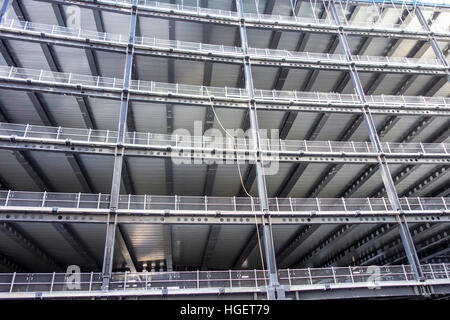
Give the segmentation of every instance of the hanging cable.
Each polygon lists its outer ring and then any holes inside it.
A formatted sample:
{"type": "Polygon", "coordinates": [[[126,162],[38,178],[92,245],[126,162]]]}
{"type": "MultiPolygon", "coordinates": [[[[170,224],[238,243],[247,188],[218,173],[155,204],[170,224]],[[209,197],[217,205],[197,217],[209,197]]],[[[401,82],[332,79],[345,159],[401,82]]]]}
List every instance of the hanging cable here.
{"type": "MultiPolygon", "coordinates": [[[[254,216],[258,242],[259,251],[261,260],[261,264],[263,273],[264,284],[266,289],[267,294],[267,298],[269,299],[269,295],[267,281],[265,273],[265,267],[262,248],[260,236],[259,231],[259,225],[255,209],[254,212],[254,216]]],[[[235,137],[230,134],[224,127],[217,114],[211,96],[207,87],[205,86],[206,93],[207,93],[211,108],[218,123],[222,130],[230,137],[233,142],[233,147],[237,152],[237,144],[235,140],[235,137]]],[[[254,204],[253,198],[247,190],[243,181],[242,175],[241,171],[238,157],[236,157],[237,168],[242,189],[247,196],[251,199],[251,203],[254,204]]]]}

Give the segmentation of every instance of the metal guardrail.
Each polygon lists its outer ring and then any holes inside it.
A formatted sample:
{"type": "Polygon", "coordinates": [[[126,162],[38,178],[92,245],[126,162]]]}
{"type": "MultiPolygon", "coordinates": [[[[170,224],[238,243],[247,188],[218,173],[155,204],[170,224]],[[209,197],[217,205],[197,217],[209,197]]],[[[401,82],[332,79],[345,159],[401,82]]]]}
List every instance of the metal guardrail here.
{"type": "MultiPolygon", "coordinates": [[[[217,149],[233,151],[250,151],[255,149],[254,140],[247,137],[237,137],[233,140],[229,137],[175,135],[135,132],[126,132],[125,146],[153,146],[161,148],[174,147],[182,148],[217,149]]],[[[11,138],[27,138],[41,142],[51,142],[55,141],[64,142],[68,140],[85,143],[115,145],[117,141],[117,131],[44,126],[4,123],[0,123],[0,136],[5,136],[11,138]]],[[[261,141],[261,149],[268,152],[279,153],[287,152],[298,153],[333,153],[364,154],[373,154],[377,152],[371,143],[367,142],[341,141],[317,141],[297,140],[263,139],[261,141]]],[[[404,143],[382,142],[382,152],[389,155],[408,155],[412,154],[435,155],[450,155],[450,143],[404,143]]]]}
{"type": "MultiPolygon", "coordinates": [[[[127,36],[119,34],[103,33],[93,31],[70,28],[53,25],[49,25],[11,19],[3,22],[1,27],[7,29],[38,32],[53,35],[78,38],[84,39],[88,38],[94,40],[127,45],[129,40],[127,36]]],[[[146,37],[136,37],[134,43],[143,47],[180,50],[192,52],[197,52],[205,54],[214,53],[222,55],[229,55],[238,58],[243,58],[243,53],[241,48],[237,47],[171,40],[146,37]]],[[[301,61],[314,63],[323,62],[342,64],[349,64],[344,54],[331,54],[304,52],[298,52],[285,50],[273,49],[248,48],[249,57],[268,60],[281,59],[286,59],[294,61],[301,61]]],[[[384,66],[389,65],[398,67],[417,68],[417,67],[440,68],[445,67],[439,59],[433,59],[398,57],[376,56],[363,56],[353,55],[352,60],[359,64],[378,66],[384,66]]]]}
{"type": "MultiPolygon", "coordinates": [[[[192,196],[134,195],[120,195],[118,209],[131,210],[157,210],[208,211],[249,212],[259,211],[259,199],[247,197],[226,197],[192,196]]],[[[394,210],[387,198],[276,198],[268,198],[270,212],[276,215],[277,212],[319,212],[344,212],[353,213],[357,211],[368,213],[390,211],[394,210]]],[[[0,195],[0,206],[9,207],[61,208],[84,209],[109,209],[110,194],[64,193],[47,192],[9,191],[1,190],[0,195]]],[[[421,197],[402,197],[400,201],[402,210],[407,212],[414,211],[438,210],[443,211],[448,210],[450,203],[450,197],[425,198],[421,197]]]]}
{"type": "MultiPolygon", "coordinates": [[[[214,9],[197,6],[189,6],[182,4],[176,4],[164,3],[156,1],[146,0],[139,0],[137,4],[141,7],[165,12],[170,11],[194,15],[231,20],[236,20],[239,18],[237,12],[226,10],[214,9]]],[[[244,13],[244,17],[247,22],[266,23],[273,24],[278,23],[280,24],[305,26],[307,27],[316,26],[324,28],[332,28],[337,27],[331,19],[325,19],[309,18],[301,16],[294,16],[253,13],[244,13]]],[[[348,27],[370,30],[377,30],[395,32],[410,31],[420,33],[425,31],[419,26],[404,24],[397,24],[381,22],[357,21],[345,21],[345,26],[348,27]]],[[[100,0],[97,2],[112,4],[116,4],[128,7],[132,5],[130,0],[100,0]]],[[[448,33],[450,30],[443,30],[439,29],[435,31],[448,33]]]]}
{"type": "MultiPolygon", "coordinates": [[[[258,290],[264,288],[268,279],[268,273],[261,270],[225,270],[221,271],[160,272],[122,273],[113,273],[110,280],[109,291],[127,290],[188,289],[223,288],[253,288],[258,290]]],[[[398,266],[359,266],[297,269],[278,269],[279,285],[286,286],[288,290],[292,290],[299,286],[333,285],[346,284],[351,287],[365,285],[369,288],[388,282],[415,282],[414,275],[409,265],[402,265],[398,266]]],[[[101,273],[0,273],[0,293],[51,292],[73,292],[80,291],[89,292],[102,290],[102,278],[101,273]]],[[[450,264],[428,264],[422,265],[425,280],[450,280],[450,264]]]]}
{"type": "MultiPolygon", "coordinates": [[[[28,81],[29,80],[36,81],[53,85],[56,84],[77,86],[77,85],[99,89],[122,90],[123,86],[123,79],[84,75],[69,73],[54,72],[35,69],[20,68],[4,66],[0,66],[0,78],[7,79],[28,81]]],[[[165,96],[169,94],[206,99],[211,96],[228,99],[248,100],[246,89],[227,87],[212,87],[178,84],[164,83],[151,81],[131,80],[130,86],[130,90],[146,93],[150,93],[165,96]]],[[[361,105],[356,95],[352,94],[341,94],[322,92],[310,92],[265,90],[255,89],[255,99],[259,100],[278,102],[284,101],[317,104],[324,104],[353,105],[357,106],[361,105]]],[[[423,107],[427,108],[431,107],[441,109],[450,108],[450,98],[440,97],[406,96],[400,96],[382,95],[380,96],[367,96],[366,98],[369,105],[376,107],[398,107],[407,106],[417,108],[423,107]]]]}

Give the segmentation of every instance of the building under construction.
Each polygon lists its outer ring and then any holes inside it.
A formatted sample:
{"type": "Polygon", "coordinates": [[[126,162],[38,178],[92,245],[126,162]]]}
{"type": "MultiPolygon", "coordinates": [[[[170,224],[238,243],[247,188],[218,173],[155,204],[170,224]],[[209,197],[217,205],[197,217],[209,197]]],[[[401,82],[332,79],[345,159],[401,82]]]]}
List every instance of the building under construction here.
{"type": "Polygon", "coordinates": [[[444,0],[231,0],[3,0],[0,19],[0,276],[0,299],[108,297],[112,298],[321,299],[371,297],[447,298],[450,293],[450,87],[449,80],[450,4],[444,0]]]}

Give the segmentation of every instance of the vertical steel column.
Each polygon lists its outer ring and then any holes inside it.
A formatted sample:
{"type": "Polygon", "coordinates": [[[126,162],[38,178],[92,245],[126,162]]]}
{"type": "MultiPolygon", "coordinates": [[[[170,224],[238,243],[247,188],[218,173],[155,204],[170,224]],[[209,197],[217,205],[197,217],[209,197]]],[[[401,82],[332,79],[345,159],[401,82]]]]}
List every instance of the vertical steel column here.
{"type": "Polygon", "coordinates": [[[3,0],[3,3],[1,8],[0,17],[0,23],[2,23],[5,16],[9,8],[10,3],[11,5],[12,0],[3,0]]]}
{"type": "Polygon", "coordinates": [[[439,46],[434,33],[431,29],[421,10],[417,5],[415,8],[415,12],[418,19],[423,29],[429,33],[429,41],[432,48],[435,53],[437,58],[440,60],[443,65],[447,67],[447,73],[449,73],[449,65],[444,54],[442,50],[439,46]]]}
{"type": "Polygon", "coordinates": [[[408,226],[407,222],[402,212],[400,201],[384,154],[381,147],[381,143],[377,132],[375,124],[367,104],[365,93],[358,74],[345,33],[336,10],[334,0],[329,2],[329,9],[335,23],[338,25],[340,42],[342,49],[346,56],[347,60],[350,64],[349,71],[356,95],[364,106],[362,110],[364,121],[366,125],[372,145],[379,154],[378,159],[382,179],[392,207],[399,213],[395,218],[399,224],[399,230],[403,245],[409,262],[417,280],[423,279],[423,274],[417,254],[408,226]]]}
{"type": "Polygon", "coordinates": [[[260,209],[269,222],[266,224],[263,217],[262,221],[264,250],[267,270],[269,274],[268,295],[270,299],[284,299],[284,291],[279,286],[273,239],[271,220],[268,202],[267,192],[263,162],[260,151],[261,149],[255,99],[254,94],[254,87],[251,69],[250,58],[248,52],[248,42],[243,9],[242,0],[236,0],[236,6],[240,21],[239,26],[241,45],[244,55],[244,67],[245,87],[250,100],[249,105],[249,113],[250,127],[254,143],[253,150],[255,154],[256,161],[255,165],[256,169],[256,178],[259,198],[260,200],[260,209]]]}
{"type": "Polygon", "coordinates": [[[113,259],[114,253],[115,235],[117,227],[117,211],[119,202],[121,181],[124,153],[124,146],[126,131],[127,116],[129,103],[129,92],[132,70],[134,48],[134,44],[137,16],[137,6],[138,0],[133,0],[131,11],[131,16],[128,45],[126,52],[126,57],[124,73],[124,77],[119,118],[117,142],[116,148],[110,199],[110,212],[108,216],[104,255],[102,273],[102,290],[108,290],[112,271],[113,259]]]}

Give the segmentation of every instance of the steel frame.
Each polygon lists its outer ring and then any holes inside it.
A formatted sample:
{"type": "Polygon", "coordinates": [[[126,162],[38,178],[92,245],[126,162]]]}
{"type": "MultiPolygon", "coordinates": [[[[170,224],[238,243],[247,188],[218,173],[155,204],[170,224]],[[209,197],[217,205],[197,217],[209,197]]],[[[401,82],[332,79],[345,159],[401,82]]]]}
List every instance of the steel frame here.
{"type": "MultiPolygon", "coordinates": [[[[450,115],[448,110],[436,110],[434,106],[419,108],[404,106],[401,111],[394,107],[381,108],[372,104],[365,94],[358,73],[362,71],[374,71],[369,67],[364,69],[351,53],[347,40],[348,35],[378,36],[427,40],[443,66],[431,74],[448,75],[449,66],[444,54],[437,44],[437,40],[450,40],[450,34],[436,34],[430,28],[419,7],[413,7],[424,31],[408,31],[368,30],[340,22],[334,0],[327,2],[335,25],[302,25],[298,21],[294,23],[273,23],[266,21],[257,21],[245,15],[242,8],[242,0],[236,0],[237,14],[231,17],[207,15],[203,12],[192,13],[181,10],[157,9],[138,5],[138,0],[133,0],[132,4],[110,4],[100,1],[94,3],[85,1],[37,0],[52,3],[60,25],[64,25],[64,17],[58,8],[60,4],[68,2],[94,10],[97,29],[103,30],[100,9],[130,15],[129,39],[125,45],[94,44],[100,50],[113,50],[125,53],[125,70],[122,88],[93,88],[76,84],[55,83],[25,79],[0,78],[0,87],[13,89],[76,95],[82,108],[89,115],[89,108],[83,98],[89,96],[121,100],[117,142],[104,144],[71,140],[40,139],[36,141],[28,137],[0,136],[0,148],[23,151],[36,150],[60,151],[70,154],[74,157],[71,163],[80,175],[86,177],[80,164],[76,159],[76,153],[107,154],[115,158],[109,207],[104,209],[84,209],[21,207],[0,206],[0,221],[10,222],[25,221],[105,223],[107,228],[102,273],[102,290],[108,290],[112,273],[114,241],[122,242],[123,250],[128,250],[117,226],[122,223],[203,224],[254,224],[253,215],[260,219],[264,241],[264,251],[269,278],[268,299],[284,299],[285,289],[279,286],[276,257],[273,243],[272,224],[341,224],[324,243],[328,243],[339,233],[346,232],[351,229],[350,224],[398,224],[403,247],[416,281],[423,281],[424,275],[412,238],[408,224],[434,220],[442,222],[450,222],[448,208],[416,212],[403,210],[388,164],[397,162],[406,163],[412,160],[416,163],[445,163],[449,161],[447,154],[430,157],[420,152],[397,157],[385,154],[371,114],[421,114],[450,115]],[[171,104],[195,104],[205,107],[209,105],[208,94],[198,98],[187,95],[142,93],[132,87],[133,58],[135,54],[150,54],[186,59],[203,59],[207,63],[214,61],[240,64],[243,68],[246,96],[237,98],[213,97],[216,107],[237,108],[248,110],[249,126],[253,135],[254,149],[243,156],[248,161],[253,161],[255,165],[254,175],[257,182],[260,208],[255,211],[238,213],[234,212],[206,211],[201,213],[165,210],[133,210],[120,208],[120,186],[126,171],[126,156],[167,157],[168,148],[130,145],[126,142],[127,125],[133,127],[129,114],[131,100],[163,102],[171,104]],[[349,105],[322,103],[312,107],[310,102],[270,100],[258,97],[255,93],[251,65],[275,65],[280,67],[321,68],[324,61],[303,64],[286,59],[280,62],[253,56],[249,53],[246,28],[260,28],[278,31],[325,32],[335,34],[345,54],[346,62],[339,64],[339,70],[347,71],[352,82],[358,101],[349,105]],[[270,211],[263,164],[272,159],[296,162],[312,162],[312,156],[323,158],[315,161],[334,163],[359,162],[376,163],[374,170],[380,171],[392,210],[365,213],[361,211],[324,213],[311,212],[283,213],[270,211]],[[257,109],[290,111],[357,113],[365,123],[375,152],[350,156],[342,153],[340,158],[336,158],[337,154],[312,153],[305,152],[294,159],[288,154],[275,157],[267,156],[262,148],[258,128],[257,109]],[[136,43],[138,9],[140,15],[222,24],[239,27],[242,54],[233,57],[177,51],[142,48],[136,43]],[[288,104],[279,108],[273,105],[288,104]]],[[[26,41],[49,42],[55,44],[92,47],[92,43],[79,39],[58,39],[51,35],[40,35],[24,32],[19,33],[3,28],[0,35],[6,39],[23,37],[26,41]]],[[[58,63],[52,57],[51,46],[43,46],[44,53],[53,71],[59,71],[58,63]]],[[[89,61],[93,75],[100,74],[91,50],[89,61]]],[[[190,148],[189,152],[203,159],[205,152],[204,148],[190,148]]],[[[10,1],[6,0],[2,6],[0,19],[1,23],[10,1]]],[[[136,271],[132,256],[128,255],[130,267],[136,271]]],[[[66,229],[60,229],[66,236],[76,238],[66,229]]],[[[421,70],[407,68],[406,72],[424,73],[421,70]]],[[[209,248],[205,249],[204,264],[207,264],[209,248]]],[[[211,229],[213,241],[219,231],[211,229]]],[[[94,122],[87,117],[85,121],[95,128],[94,122]]],[[[88,180],[84,180],[85,189],[91,189],[88,180]]],[[[388,70],[389,66],[385,66],[385,72],[395,72],[394,68],[388,70]]],[[[39,99],[35,97],[35,107],[39,108],[39,99]]],[[[52,125],[52,119],[45,119],[47,124],[52,125]]],[[[134,189],[129,181],[127,189],[134,189]]],[[[314,195],[319,192],[314,189],[310,193],[314,195]]],[[[426,295],[426,289],[422,288],[422,293],[426,295]]]]}

